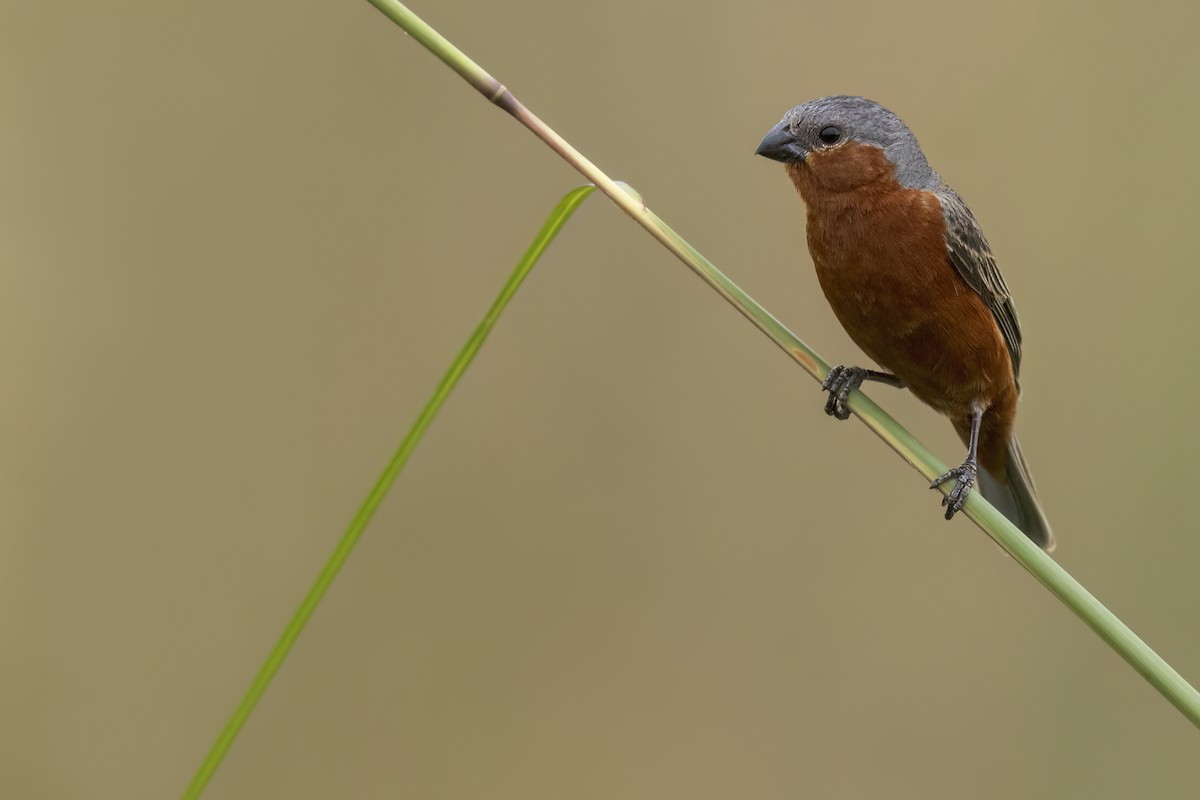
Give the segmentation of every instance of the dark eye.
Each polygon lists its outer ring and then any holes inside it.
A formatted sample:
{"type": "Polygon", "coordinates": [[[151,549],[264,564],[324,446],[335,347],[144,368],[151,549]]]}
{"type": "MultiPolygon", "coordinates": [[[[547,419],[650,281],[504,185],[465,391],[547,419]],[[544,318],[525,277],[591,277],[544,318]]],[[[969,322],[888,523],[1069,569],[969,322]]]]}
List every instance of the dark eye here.
{"type": "Polygon", "coordinates": [[[826,144],[833,144],[837,142],[841,139],[842,135],[841,129],[835,126],[827,126],[820,131],[818,135],[820,141],[826,144]]]}

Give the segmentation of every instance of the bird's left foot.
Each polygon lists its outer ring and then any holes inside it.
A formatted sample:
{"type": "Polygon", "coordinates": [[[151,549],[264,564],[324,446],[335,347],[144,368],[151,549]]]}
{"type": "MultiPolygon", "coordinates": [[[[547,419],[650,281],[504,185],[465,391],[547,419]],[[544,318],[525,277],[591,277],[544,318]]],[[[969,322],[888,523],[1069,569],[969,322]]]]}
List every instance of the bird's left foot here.
{"type": "Polygon", "coordinates": [[[961,465],[948,471],[931,482],[930,488],[935,489],[951,479],[957,479],[955,486],[942,500],[942,505],[946,507],[945,517],[948,521],[963,507],[975,483],[978,470],[977,464],[973,460],[969,459],[961,465]]]}
{"type": "Polygon", "coordinates": [[[860,386],[867,377],[867,370],[859,367],[839,365],[832,368],[822,383],[822,389],[829,392],[829,397],[825,406],[825,413],[840,420],[846,420],[850,415],[850,410],[847,404],[849,394],[860,386]]]}

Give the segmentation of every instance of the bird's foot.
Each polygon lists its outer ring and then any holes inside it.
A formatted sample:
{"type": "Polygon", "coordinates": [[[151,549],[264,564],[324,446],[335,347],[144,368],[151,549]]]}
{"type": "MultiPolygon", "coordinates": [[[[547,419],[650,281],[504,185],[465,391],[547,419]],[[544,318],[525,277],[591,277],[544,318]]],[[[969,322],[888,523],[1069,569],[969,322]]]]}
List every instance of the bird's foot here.
{"type": "Polygon", "coordinates": [[[948,471],[931,482],[930,488],[935,489],[951,479],[957,479],[955,486],[942,500],[942,505],[946,507],[945,517],[948,521],[963,507],[975,483],[978,470],[976,462],[969,458],[961,465],[948,471]]]}
{"type": "Polygon", "coordinates": [[[847,404],[849,394],[854,390],[860,387],[867,376],[867,370],[860,367],[839,365],[832,368],[823,382],[821,388],[830,393],[825,406],[825,413],[840,420],[847,420],[851,412],[847,404]]]}

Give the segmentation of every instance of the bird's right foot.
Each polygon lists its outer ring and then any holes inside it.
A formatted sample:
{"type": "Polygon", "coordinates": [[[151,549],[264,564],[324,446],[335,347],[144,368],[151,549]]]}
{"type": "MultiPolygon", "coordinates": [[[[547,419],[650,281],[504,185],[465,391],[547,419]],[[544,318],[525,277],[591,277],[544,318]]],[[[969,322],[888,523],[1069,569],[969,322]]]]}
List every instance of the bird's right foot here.
{"type": "Polygon", "coordinates": [[[839,365],[832,368],[823,382],[821,388],[830,394],[825,405],[825,413],[840,420],[847,420],[851,412],[847,404],[850,393],[859,387],[867,377],[868,371],[860,367],[839,365]]]}

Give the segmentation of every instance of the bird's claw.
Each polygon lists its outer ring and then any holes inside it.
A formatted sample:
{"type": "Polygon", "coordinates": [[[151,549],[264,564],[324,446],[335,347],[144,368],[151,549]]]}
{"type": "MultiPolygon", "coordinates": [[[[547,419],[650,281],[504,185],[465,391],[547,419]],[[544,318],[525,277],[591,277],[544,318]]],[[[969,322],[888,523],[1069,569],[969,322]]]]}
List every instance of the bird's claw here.
{"type": "Polygon", "coordinates": [[[942,505],[946,507],[945,517],[948,521],[963,507],[976,481],[978,469],[977,464],[971,460],[967,460],[961,465],[948,471],[931,482],[930,488],[935,489],[951,479],[957,479],[956,484],[942,500],[942,505]]]}
{"type": "Polygon", "coordinates": [[[866,370],[860,367],[839,365],[832,368],[822,383],[821,389],[830,393],[825,406],[825,413],[840,420],[847,420],[851,412],[847,404],[850,393],[861,386],[866,376],[866,370]]]}

